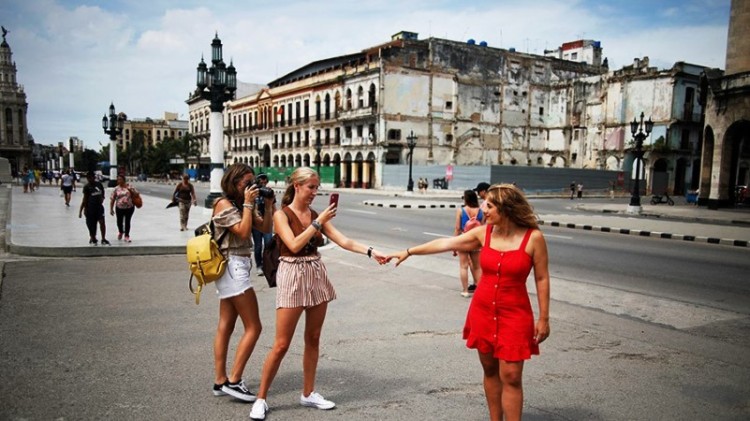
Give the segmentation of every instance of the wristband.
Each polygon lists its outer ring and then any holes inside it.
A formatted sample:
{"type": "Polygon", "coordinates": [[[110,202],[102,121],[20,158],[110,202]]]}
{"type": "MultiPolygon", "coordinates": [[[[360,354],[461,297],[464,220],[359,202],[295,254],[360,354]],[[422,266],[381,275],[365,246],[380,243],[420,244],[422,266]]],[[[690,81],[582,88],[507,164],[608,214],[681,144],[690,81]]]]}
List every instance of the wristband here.
{"type": "Polygon", "coordinates": [[[412,255],[409,250],[408,247],[406,250],[407,256],[412,256],[412,255]]]}
{"type": "Polygon", "coordinates": [[[368,258],[372,258],[372,254],[373,248],[371,245],[368,249],[366,255],[367,253],[368,258]]]}
{"type": "Polygon", "coordinates": [[[320,231],[322,228],[321,224],[316,220],[312,220],[311,225],[312,227],[318,231],[320,231]]]}
{"type": "Polygon", "coordinates": [[[252,210],[254,209],[254,205],[252,204],[243,204],[243,207],[248,209],[252,210]]]}

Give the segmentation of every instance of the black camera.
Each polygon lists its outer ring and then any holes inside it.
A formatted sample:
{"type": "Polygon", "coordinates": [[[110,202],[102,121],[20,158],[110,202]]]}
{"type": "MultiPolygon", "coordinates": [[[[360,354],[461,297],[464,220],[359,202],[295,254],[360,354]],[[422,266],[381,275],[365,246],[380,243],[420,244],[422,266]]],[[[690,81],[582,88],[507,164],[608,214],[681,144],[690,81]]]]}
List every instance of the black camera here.
{"type": "Polygon", "coordinates": [[[254,186],[258,187],[260,197],[265,199],[266,198],[274,198],[275,194],[272,188],[264,187],[260,186],[257,182],[250,182],[252,183],[248,183],[248,188],[252,188],[254,186]]]}

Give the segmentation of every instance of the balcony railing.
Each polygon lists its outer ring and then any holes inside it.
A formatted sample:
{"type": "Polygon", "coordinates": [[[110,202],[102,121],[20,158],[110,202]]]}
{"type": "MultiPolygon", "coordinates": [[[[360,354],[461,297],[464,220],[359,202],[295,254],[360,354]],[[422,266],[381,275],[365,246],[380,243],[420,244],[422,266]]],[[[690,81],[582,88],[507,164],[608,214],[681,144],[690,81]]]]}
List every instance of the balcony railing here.
{"type": "Polygon", "coordinates": [[[339,110],[339,118],[342,120],[346,120],[362,118],[373,116],[377,115],[377,106],[373,106],[371,107],[357,108],[349,110],[339,110]]]}

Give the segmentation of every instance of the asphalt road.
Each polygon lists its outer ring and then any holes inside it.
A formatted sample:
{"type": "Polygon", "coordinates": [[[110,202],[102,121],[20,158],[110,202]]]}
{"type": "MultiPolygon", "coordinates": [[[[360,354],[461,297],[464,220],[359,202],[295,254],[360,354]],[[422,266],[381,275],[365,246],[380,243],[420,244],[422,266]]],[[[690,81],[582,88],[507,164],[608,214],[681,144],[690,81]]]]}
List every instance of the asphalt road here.
{"type": "MultiPolygon", "coordinates": [[[[750,322],[747,250],[695,244],[672,244],[664,241],[542,227],[550,246],[552,283],[551,338],[542,345],[542,355],[527,363],[525,372],[525,420],[668,420],[701,419],[742,420],[750,419],[750,322]]],[[[161,419],[213,420],[246,418],[250,406],[211,396],[212,366],[211,344],[217,317],[217,301],[209,287],[198,307],[187,290],[187,273],[183,256],[53,259],[24,258],[7,262],[0,294],[0,419],[161,419]]],[[[468,301],[458,295],[457,260],[448,254],[413,258],[397,269],[377,266],[363,257],[331,247],[323,252],[339,296],[331,305],[323,336],[317,390],[340,405],[327,413],[300,407],[297,402],[301,383],[301,346],[299,333],[271,391],[269,420],[342,420],[487,419],[481,384],[481,371],[474,352],[466,349],[460,336],[468,301]]],[[[451,233],[454,210],[375,209],[358,205],[359,198],[342,196],[336,226],[348,235],[389,251],[451,233]]],[[[244,376],[251,389],[256,389],[262,360],[272,342],[274,321],[273,300],[275,292],[260,285],[257,291],[264,331],[244,376]]]]}
{"type": "MultiPolygon", "coordinates": [[[[187,270],[182,256],[26,260],[6,263],[0,311],[0,420],[74,419],[79,420],[218,420],[247,418],[249,405],[211,396],[212,368],[211,345],[217,317],[217,301],[209,287],[198,307],[187,290],[187,270]]],[[[299,332],[270,392],[271,420],[483,420],[487,417],[481,384],[481,370],[474,352],[465,348],[460,336],[468,301],[458,295],[454,274],[440,273],[439,258],[411,259],[397,269],[377,266],[371,261],[334,248],[323,253],[339,297],[331,304],[322,339],[322,351],[317,384],[318,391],[339,404],[330,413],[298,406],[301,383],[301,346],[299,332]]],[[[552,337],[542,345],[542,355],[525,364],[525,420],[670,420],[697,419],[744,420],[748,418],[750,355],[748,348],[657,323],[561,300],[552,300],[551,313],[552,337]]],[[[258,297],[264,330],[244,375],[250,389],[257,389],[261,363],[273,340],[275,291],[259,286],[258,297]]],[[[602,294],[582,283],[574,283],[583,293],[602,294]]],[[[553,291],[563,289],[553,278],[553,291]]]]}

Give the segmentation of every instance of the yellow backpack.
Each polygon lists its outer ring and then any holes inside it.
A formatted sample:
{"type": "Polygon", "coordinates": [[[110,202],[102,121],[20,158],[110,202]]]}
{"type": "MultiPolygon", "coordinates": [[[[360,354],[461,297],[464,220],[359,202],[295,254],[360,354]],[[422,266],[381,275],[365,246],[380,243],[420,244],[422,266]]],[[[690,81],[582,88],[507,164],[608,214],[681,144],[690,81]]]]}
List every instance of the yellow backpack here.
{"type": "Polygon", "coordinates": [[[187,259],[191,273],[189,281],[189,289],[195,296],[196,304],[199,304],[201,291],[204,285],[215,281],[221,277],[226,269],[227,260],[220,251],[219,245],[228,231],[224,232],[217,242],[213,237],[214,230],[213,221],[200,226],[195,230],[196,236],[187,241],[187,259]],[[197,288],[193,287],[192,282],[193,276],[197,281],[197,288]]]}

